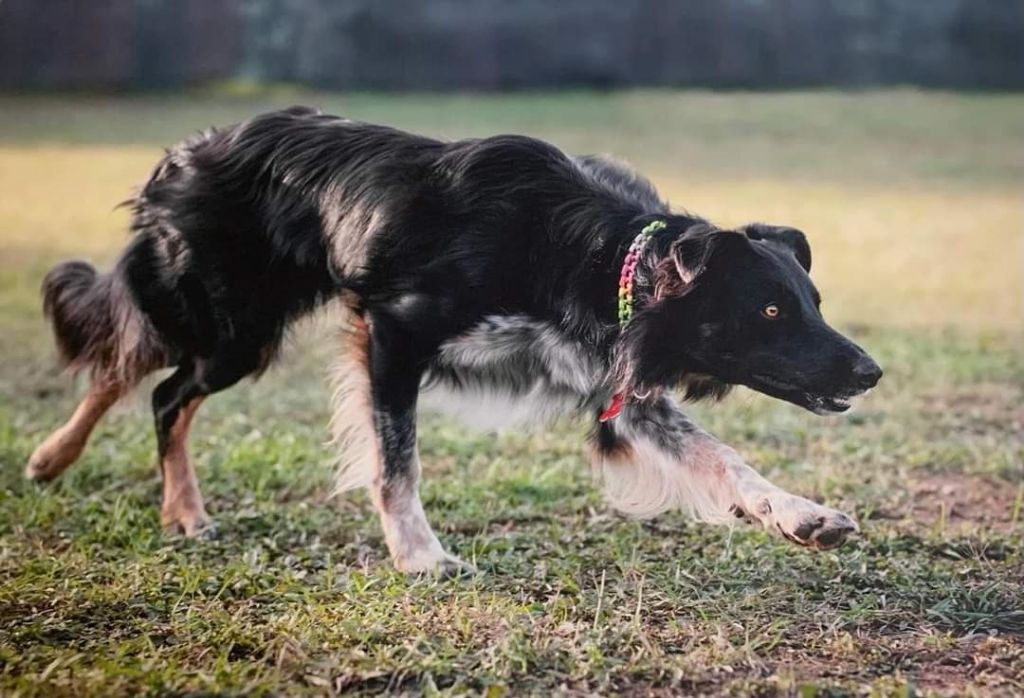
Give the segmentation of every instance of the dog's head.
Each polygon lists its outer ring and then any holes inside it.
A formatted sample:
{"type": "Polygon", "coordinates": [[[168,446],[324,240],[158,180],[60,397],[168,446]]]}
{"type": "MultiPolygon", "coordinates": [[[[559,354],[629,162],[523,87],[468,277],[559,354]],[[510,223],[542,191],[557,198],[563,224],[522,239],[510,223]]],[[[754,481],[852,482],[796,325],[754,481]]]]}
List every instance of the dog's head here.
{"type": "Polygon", "coordinates": [[[876,385],[883,372],[869,354],[825,323],[820,311],[820,296],[809,276],[811,252],[804,234],[792,228],[753,224],[736,231],[724,231],[697,224],[658,253],[650,278],[650,295],[624,331],[619,344],[618,365],[620,388],[636,392],[685,383],[690,398],[725,393],[730,386],[740,384],[820,414],[847,410],[850,398],[876,385]]]}

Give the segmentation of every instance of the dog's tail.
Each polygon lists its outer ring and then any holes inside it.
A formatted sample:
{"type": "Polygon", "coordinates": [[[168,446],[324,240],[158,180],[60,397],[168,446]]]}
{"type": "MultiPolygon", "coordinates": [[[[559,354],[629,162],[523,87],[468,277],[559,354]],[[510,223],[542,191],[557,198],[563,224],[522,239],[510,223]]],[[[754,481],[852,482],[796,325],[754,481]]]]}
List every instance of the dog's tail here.
{"type": "Polygon", "coordinates": [[[73,373],[88,369],[94,381],[117,383],[126,389],[134,386],[148,373],[165,365],[166,352],[152,326],[135,304],[119,270],[101,276],[88,262],[70,261],[58,265],[46,275],[42,287],[44,313],[52,325],[59,353],[64,363],[73,373]]]}

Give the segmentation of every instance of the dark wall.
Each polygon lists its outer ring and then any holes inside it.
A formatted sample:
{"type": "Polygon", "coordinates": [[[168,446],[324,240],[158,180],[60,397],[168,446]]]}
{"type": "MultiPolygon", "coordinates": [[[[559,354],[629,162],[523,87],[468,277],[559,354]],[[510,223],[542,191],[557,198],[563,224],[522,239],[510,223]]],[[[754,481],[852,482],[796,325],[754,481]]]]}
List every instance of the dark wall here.
{"type": "Polygon", "coordinates": [[[1024,88],[1024,0],[9,0],[0,2],[0,88],[144,88],[177,86],[230,78],[297,82],[324,87],[406,89],[650,85],[697,85],[727,87],[905,84],[936,86],[1024,88]]]}

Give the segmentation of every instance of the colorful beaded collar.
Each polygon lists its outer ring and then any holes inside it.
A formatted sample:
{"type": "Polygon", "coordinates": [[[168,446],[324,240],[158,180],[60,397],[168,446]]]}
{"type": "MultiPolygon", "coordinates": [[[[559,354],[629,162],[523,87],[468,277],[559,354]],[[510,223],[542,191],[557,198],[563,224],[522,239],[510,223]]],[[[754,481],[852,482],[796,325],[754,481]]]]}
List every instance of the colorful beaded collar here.
{"type": "MultiPolygon", "coordinates": [[[[643,228],[633,240],[624,259],[619,278],[618,297],[618,317],[620,329],[625,327],[633,316],[634,308],[634,297],[633,293],[635,273],[643,252],[653,235],[667,227],[663,221],[653,221],[643,228]]],[[[625,404],[625,395],[617,392],[612,398],[608,407],[599,416],[599,422],[606,422],[618,416],[625,404]]]]}

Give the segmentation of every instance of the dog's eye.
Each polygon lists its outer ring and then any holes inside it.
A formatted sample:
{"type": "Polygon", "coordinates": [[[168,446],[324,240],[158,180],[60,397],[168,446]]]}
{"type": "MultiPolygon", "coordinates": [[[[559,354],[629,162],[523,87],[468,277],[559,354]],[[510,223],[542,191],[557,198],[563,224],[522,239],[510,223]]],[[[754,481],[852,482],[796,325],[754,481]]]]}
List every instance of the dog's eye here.
{"type": "Polygon", "coordinates": [[[775,304],[767,304],[761,311],[763,316],[769,319],[776,319],[780,315],[780,311],[779,307],[775,304]]]}

